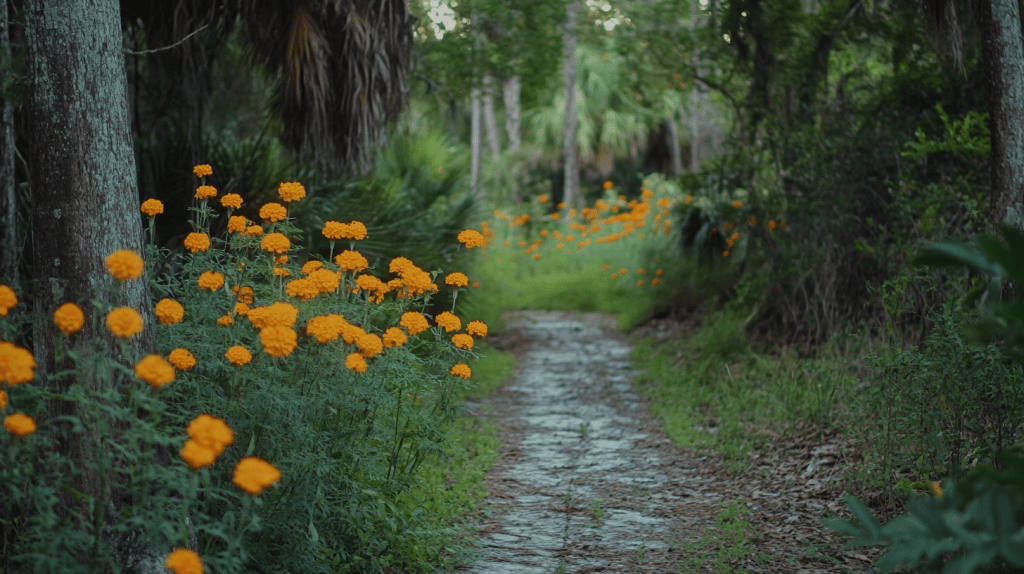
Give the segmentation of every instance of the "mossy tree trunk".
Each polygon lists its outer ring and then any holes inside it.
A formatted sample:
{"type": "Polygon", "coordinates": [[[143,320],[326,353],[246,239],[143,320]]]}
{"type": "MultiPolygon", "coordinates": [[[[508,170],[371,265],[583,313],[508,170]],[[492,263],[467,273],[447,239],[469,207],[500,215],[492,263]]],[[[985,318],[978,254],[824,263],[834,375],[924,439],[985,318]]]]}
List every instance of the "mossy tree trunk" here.
{"type": "MultiPolygon", "coordinates": [[[[2,132],[0,146],[0,203],[3,212],[2,237],[0,251],[0,281],[17,282],[20,256],[18,248],[17,219],[17,204],[15,174],[15,162],[14,107],[11,101],[11,93],[6,89],[2,95],[2,107],[0,121],[2,132]]],[[[9,85],[8,81],[13,72],[9,27],[7,0],[0,0],[0,61],[3,67],[0,73],[0,84],[9,85]]]]}

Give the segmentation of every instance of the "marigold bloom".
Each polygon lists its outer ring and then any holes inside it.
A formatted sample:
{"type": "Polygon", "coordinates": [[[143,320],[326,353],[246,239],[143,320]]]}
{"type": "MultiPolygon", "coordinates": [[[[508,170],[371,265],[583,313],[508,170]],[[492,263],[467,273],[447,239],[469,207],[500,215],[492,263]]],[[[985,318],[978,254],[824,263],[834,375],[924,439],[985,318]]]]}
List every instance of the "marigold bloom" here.
{"type": "Polygon", "coordinates": [[[8,403],[8,396],[6,392],[2,390],[0,390],[0,410],[1,410],[5,409],[8,403]]]}
{"type": "Polygon", "coordinates": [[[206,185],[202,185],[197,188],[195,195],[196,199],[203,200],[211,198],[216,196],[217,191],[214,187],[206,185]]]}
{"type": "Polygon", "coordinates": [[[769,230],[773,231],[777,228],[778,224],[775,220],[770,220],[768,225],[769,229],[769,230]]]}
{"type": "Polygon", "coordinates": [[[288,269],[281,267],[274,267],[274,277],[290,277],[290,272],[288,269]]]}
{"type": "Polygon", "coordinates": [[[281,198],[286,202],[290,202],[297,201],[305,197],[306,193],[304,186],[298,182],[283,182],[279,184],[278,192],[281,198]]]}
{"type": "Polygon", "coordinates": [[[36,429],[35,421],[30,417],[21,413],[13,413],[4,419],[4,426],[8,433],[16,437],[23,437],[33,433],[36,429]]]}
{"type": "Polygon", "coordinates": [[[255,457],[249,457],[241,459],[235,469],[233,482],[236,486],[252,495],[258,495],[263,489],[280,480],[281,476],[280,471],[270,463],[255,457]]]}
{"type": "Polygon", "coordinates": [[[235,315],[246,316],[250,310],[249,306],[244,303],[240,302],[236,302],[233,311],[235,315]]]}
{"type": "Polygon", "coordinates": [[[232,443],[234,439],[233,432],[224,420],[205,413],[196,416],[185,429],[191,440],[202,446],[211,450],[218,456],[223,452],[224,448],[232,443]]]}
{"type": "Polygon", "coordinates": [[[486,324],[480,321],[475,320],[469,322],[466,327],[466,331],[471,335],[479,338],[486,337],[488,333],[488,328],[486,324]]]}
{"type": "Polygon", "coordinates": [[[242,366],[249,363],[252,358],[251,353],[243,347],[239,345],[236,345],[231,347],[226,351],[225,356],[234,366],[242,366]]]}
{"type": "Polygon", "coordinates": [[[156,199],[148,199],[142,203],[140,208],[141,212],[150,217],[155,217],[155,215],[163,213],[164,209],[162,202],[156,199]]]}
{"type": "Polygon", "coordinates": [[[346,357],[345,364],[346,368],[359,373],[365,372],[367,369],[367,365],[364,357],[358,353],[351,353],[346,357]]]}
{"type": "Polygon", "coordinates": [[[263,230],[262,226],[258,225],[251,225],[245,229],[245,234],[249,237],[257,237],[263,234],[263,230]]]}
{"type": "Polygon", "coordinates": [[[187,350],[183,348],[178,348],[171,351],[168,357],[168,362],[172,364],[177,370],[183,371],[187,371],[194,367],[196,363],[194,356],[187,350]]]}
{"type": "Polygon", "coordinates": [[[481,284],[480,283],[479,281],[474,281],[471,286],[474,288],[479,288],[481,284]]]}
{"type": "Polygon", "coordinates": [[[448,332],[452,332],[461,328],[461,322],[459,318],[453,314],[447,311],[445,311],[435,317],[436,323],[448,332]]]}
{"type": "Polygon", "coordinates": [[[173,381],[175,376],[175,370],[173,366],[159,355],[151,354],[139,361],[136,365],[134,370],[137,377],[148,383],[155,388],[159,388],[173,381]]]}
{"type": "Polygon", "coordinates": [[[298,315],[298,308],[291,304],[280,302],[276,302],[269,306],[257,307],[249,310],[247,317],[255,328],[260,329],[274,326],[293,327],[298,315]]]}
{"type": "Polygon", "coordinates": [[[287,214],[287,209],[279,203],[267,203],[260,209],[259,216],[266,222],[275,223],[285,219],[287,214]]]}
{"type": "Polygon", "coordinates": [[[144,263],[141,257],[133,251],[127,250],[118,250],[106,257],[105,261],[105,265],[113,276],[121,282],[141,276],[144,270],[144,263]]]}
{"type": "Polygon", "coordinates": [[[302,265],[301,270],[303,274],[308,275],[312,273],[317,270],[321,269],[323,265],[321,261],[315,260],[311,260],[302,265]]]}
{"type": "Polygon", "coordinates": [[[471,376],[471,371],[467,364],[460,363],[453,366],[450,372],[453,375],[459,377],[463,379],[469,379],[471,376]]]}
{"type": "Polygon", "coordinates": [[[366,334],[366,333],[361,327],[347,323],[341,326],[341,336],[346,344],[355,344],[359,337],[366,334]]]}
{"type": "Polygon", "coordinates": [[[217,323],[220,326],[228,326],[233,325],[233,318],[231,314],[225,314],[218,318],[217,323]]]}
{"type": "Polygon", "coordinates": [[[929,489],[933,495],[940,498],[944,496],[944,492],[939,482],[932,481],[929,485],[929,489]]]}
{"type": "Polygon", "coordinates": [[[732,204],[733,207],[737,209],[741,208],[742,207],[742,203],[739,201],[733,201],[732,204]]]}
{"type": "Polygon", "coordinates": [[[613,182],[609,181],[605,181],[603,184],[603,189],[608,190],[612,189],[614,186],[613,182]]]}
{"type": "Polygon", "coordinates": [[[261,249],[268,252],[278,254],[285,254],[290,248],[290,242],[284,234],[277,232],[266,235],[261,242],[261,249]]]}
{"type": "Polygon", "coordinates": [[[383,343],[381,338],[375,334],[368,333],[362,335],[357,338],[356,343],[362,356],[369,358],[375,356],[383,351],[383,343]]]}
{"type": "Polygon", "coordinates": [[[368,261],[359,253],[355,251],[346,250],[335,257],[335,262],[342,271],[351,272],[358,272],[368,268],[368,261]]]}
{"type": "Polygon", "coordinates": [[[208,164],[200,164],[193,167],[193,173],[198,177],[203,177],[207,176],[212,175],[212,167],[208,164]]]}
{"type": "Polygon", "coordinates": [[[414,266],[406,270],[402,275],[403,284],[410,294],[414,295],[437,291],[437,287],[432,281],[430,274],[414,266]]]}
{"type": "Polygon", "coordinates": [[[354,240],[363,240],[367,235],[367,230],[364,224],[358,221],[353,221],[348,224],[347,229],[346,238],[354,240]]]}
{"type": "Polygon", "coordinates": [[[415,267],[411,260],[404,257],[396,257],[389,263],[389,272],[399,274],[403,274],[409,269],[415,267]]]}
{"type": "Polygon", "coordinates": [[[184,309],[182,305],[176,301],[165,298],[157,303],[154,310],[157,319],[159,323],[166,325],[178,323],[183,319],[184,309]]]}
{"type": "Polygon", "coordinates": [[[383,296],[388,292],[388,286],[375,276],[363,274],[356,277],[356,287],[353,292],[361,290],[367,292],[368,297],[379,303],[383,300],[383,296]]]}
{"type": "Polygon", "coordinates": [[[231,216],[228,221],[227,226],[227,233],[238,233],[240,234],[245,232],[247,223],[247,219],[243,216],[231,216]]]}
{"type": "Polygon", "coordinates": [[[464,244],[467,248],[471,248],[484,245],[486,241],[483,235],[478,231],[472,229],[468,229],[459,233],[457,237],[458,241],[464,244]]]}
{"type": "Polygon", "coordinates": [[[306,333],[315,337],[322,344],[337,339],[341,333],[344,326],[349,324],[341,315],[333,314],[314,317],[307,321],[306,329],[306,333]]]}
{"type": "Polygon", "coordinates": [[[302,301],[307,301],[318,296],[320,292],[316,285],[307,278],[302,278],[290,281],[286,285],[286,295],[298,298],[302,301]]]}
{"type": "Polygon", "coordinates": [[[12,386],[25,383],[34,379],[34,371],[36,364],[32,353],[9,342],[0,342],[0,383],[5,383],[12,386]]]}
{"type": "Polygon", "coordinates": [[[652,280],[651,283],[652,286],[656,286],[660,284],[660,279],[656,278],[652,280]]]}
{"type": "Polygon", "coordinates": [[[288,355],[294,350],[297,345],[297,335],[295,330],[290,327],[282,326],[271,326],[261,330],[259,336],[265,352],[272,357],[283,357],[288,355]]]}
{"type": "Polygon", "coordinates": [[[307,278],[309,282],[315,286],[320,293],[332,293],[338,290],[340,278],[338,273],[325,269],[318,269],[310,273],[307,278]]]}
{"type": "Polygon", "coordinates": [[[326,238],[333,241],[344,238],[348,233],[348,225],[335,221],[327,221],[324,226],[322,233],[326,238]]]}
{"type": "Polygon", "coordinates": [[[415,335],[427,330],[429,327],[428,321],[424,315],[418,312],[405,312],[400,319],[400,325],[406,328],[410,335],[415,335]]]}
{"type": "Polygon", "coordinates": [[[75,303],[65,303],[59,307],[54,313],[54,324],[66,335],[70,335],[80,330],[84,324],[84,313],[75,303]]]}
{"type": "Polygon", "coordinates": [[[289,259],[290,258],[286,255],[279,255],[274,258],[274,263],[278,265],[283,265],[287,263],[289,259]]]}
{"type": "Polygon", "coordinates": [[[106,319],[106,325],[109,331],[116,336],[122,338],[129,338],[141,332],[143,325],[143,320],[141,316],[135,309],[128,307],[121,307],[113,310],[108,313],[106,319]]]}
{"type": "Polygon", "coordinates": [[[239,289],[237,286],[232,289],[232,294],[236,296],[238,301],[249,305],[253,304],[254,290],[249,286],[243,286],[239,289]]]}
{"type": "Polygon", "coordinates": [[[465,334],[457,334],[452,336],[452,342],[456,347],[468,350],[471,350],[473,346],[473,339],[471,335],[465,334]]]}
{"type": "MultiPolygon", "coordinates": [[[[203,567],[202,562],[198,555],[194,551],[182,548],[178,548],[169,554],[165,562],[166,567],[171,570],[174,574],[203,574],[203,567]]],[[[208,166],[196,166],[196,172],[201,167],[210,167],[208,166]]]]}
{"type": "Polygon", "coordinates": [[[539,260],[541,257],[542,256],[538,253],[536,253],[532,256],[534,260],[539,260]]]}
{"type": "Polygon", "coordinates": [[[228,193],[221,197],[221,202],[222,206],[228,209],[239,209],[241,206],[243,201],[241,195],[234,193],[228,193]]]}
{"type": "Polygon", "coordinates": [[[446,284],[454,287],[459,288],[468,286],[468,278],[465,274],[458,272],[454,272],[447,275],[445,279],[446,284]]]}
{"type": "Polygon", "coordinates": [[[537,197],[537,201],[540,203],[545,203],[549,201],[549,197],[546,195],[541,195],[537,197]]]}
{"type": "Polygon", "coordinates": [[[641,287],[644,285],[644,281],[642,280],[638,280],[636,284],[638,286],[636,287],[641,287]]]}
{"type": "Polygon", "coordinates": [[[211,465],[215,462],[217,455],[215,451],[191,439],[186,441],[182,448],[180,449],[179,454],[183,460],[187,463],[191,470],[196,470],[211,465]]]}
{"type": "Polygon", "coordinates": [[[384,333],[382,340],[384,346],[388,348],[397,347],[405,345],[407,341],[407,338],[405,334],[401,329],[394,327],[389,327],[384,333]]]}
{"type": "Polygon", "coordinates": [[[224,277],[221,273],[212,271],[206,271],[198,278],[197,282],[198,286],[202,289],[210,291],[215,291],[223,287],[225,281],[224,277]]]}

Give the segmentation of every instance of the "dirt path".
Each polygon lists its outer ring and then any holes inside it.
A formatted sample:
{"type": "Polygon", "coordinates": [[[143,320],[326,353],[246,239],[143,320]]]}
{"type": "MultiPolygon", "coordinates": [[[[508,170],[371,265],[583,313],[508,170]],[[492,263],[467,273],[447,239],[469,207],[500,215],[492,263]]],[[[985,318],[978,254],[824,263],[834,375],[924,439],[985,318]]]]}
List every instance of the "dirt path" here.
{"type": "Polygon", "coordinates": [[[839,553],[820,524],[822,510],[840,508],[834,500],[826,502],[771,482],[771,476],[795,470],[781,464],[771,464],[771,472],[759,472],[756,480],[729,479],[716,459],[676,449],[631,386],[630,346],[622,335],[612,331],[610,318],[595,314],[530,311],[511,314],[501,345],[517,354],[517,375],[495,398],[470,407],[487,413],[499,426],[503,443],[499,459],[489,474],[488,518],[479,525],[479,558],[468,570],[473,574],[533,574],[609,572],[640,572],[711,571],[696,549],[713,545],[749,547],[715,570],[761,572],[833,572],[866,570],[867,558],[856,553],[839,553]],[[725,536],[733,523],[721,519],[727,501],[740,509],[740,538],[725,536]],[[824,542],[824,548],[807,553],[808,543],[824,542]]]}

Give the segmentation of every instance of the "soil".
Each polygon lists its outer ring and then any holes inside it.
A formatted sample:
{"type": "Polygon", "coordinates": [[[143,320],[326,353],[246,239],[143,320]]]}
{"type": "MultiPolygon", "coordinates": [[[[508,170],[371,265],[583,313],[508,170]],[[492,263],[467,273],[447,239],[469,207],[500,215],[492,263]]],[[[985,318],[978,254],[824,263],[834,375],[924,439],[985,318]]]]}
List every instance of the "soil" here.
{"type": "MultiPolygon", "coordinates": [[[[499,426],[502,445],[498,461],[490,471],[483,519],[477,526],[479,541],[477,560],[466,567],[472,574],[533,574],[611,572],[792,572],[869,572],[874,554],[840,548],[841,543],[820,521],[825,514],[846,514],[838,492],[828,486],[841,458],[839,445],[827,442],[779,447],[772,458],[754,459],[740,477],[728,471],[715,453],[682,450],[671,442],[632,385],[629,337],[614,330],[613,320],[600,314],[529,311],[511,313],[496,345],[517,355],[517,368],[513,379],[495,396],[469,407],[487,414],[499,426]],[[738,522],[722,514],[729,505],[741,514],[738,522]]],[[[676,336],[684,326],[668,322],[642,327],[643,336],[676,336]]]]}

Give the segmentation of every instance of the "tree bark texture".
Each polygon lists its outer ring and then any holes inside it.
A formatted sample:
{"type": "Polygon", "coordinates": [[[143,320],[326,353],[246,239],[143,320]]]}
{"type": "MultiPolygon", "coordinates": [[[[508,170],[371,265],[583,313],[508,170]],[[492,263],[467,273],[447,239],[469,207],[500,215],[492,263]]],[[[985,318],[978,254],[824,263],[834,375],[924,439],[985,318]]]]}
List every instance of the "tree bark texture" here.
{"type": "Polygon", "coordinates": [[[471,163],[470,186],[471,193],[473,197],[479,198],[481,191],[479,185],[482,149],[481,92],[480,88],[473,88],[471,91],[471,163]]]}
{"type": "Polygon", "coordinates": [[[495,99],[493,93],[493,84],[491,76],[488,74],[483,77],[482,108],[485,129],[493,163],[497,163],[500,158],[500,136],[496,119],[495,104],[495,99]]]}
{"type": "MultiPolygon", "coordinates": [[[[2,189],[0,203],[3,207],[3,228],[0,252],[0,281],[17,282],[19,259],[17,224],[17,209],[15,171],[15,143],[13,113],[13,107],[7,94],[3,94],[2,113],[2,148],[0,152],[0,185],[2,189]]],[[[0,84],[6,85],[7,76],[12,73],[10,66],[11,54],[7,0],[0,0],[0,59],[4,64],[0,84]]]]}
{"type": "MultiPolygon", "coordinates": [[[[985,84],[987,88],[991,150],[990,160],[991,186],[990,221],[996,227],[1002,224],[1010,208],[1024,201],[1024,49],[1022,45],[1019,12],[1016,0],[983,0],[977,3],[977,14],[982,28],[982,52],[985,84]]],[[[1024,229],[1024,221],[1017,220],[1012,223],[1019,229],[1024,229]]]]}
{"type": "Polygon", "coordinates": [[[578,200],[579,190],[578,144],[577,135],[579,121],[577,116],[576,97],[577,60],[576,53],[576,16],[581,0],[573,0],[567,4],[567,19],[563,35],[564,54],[563,67],[563,82],[565,97],[563,144],[563,159],[564,173],[563,200],[567,209],[574,207],[578,200]]]}
{"type": "Polygon", "coordinates": [[[520,102],[521,82],[519,76],[513,76],[504,80],[503,85],[503,99],[505,111],[505,121],[508,140],[508,151],[513,154],[519,150],[521,146],[521,106],[520,102]]]}

